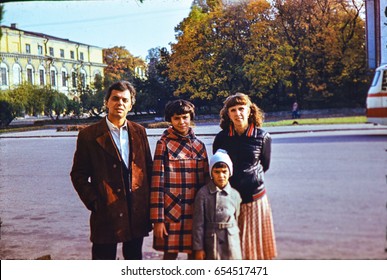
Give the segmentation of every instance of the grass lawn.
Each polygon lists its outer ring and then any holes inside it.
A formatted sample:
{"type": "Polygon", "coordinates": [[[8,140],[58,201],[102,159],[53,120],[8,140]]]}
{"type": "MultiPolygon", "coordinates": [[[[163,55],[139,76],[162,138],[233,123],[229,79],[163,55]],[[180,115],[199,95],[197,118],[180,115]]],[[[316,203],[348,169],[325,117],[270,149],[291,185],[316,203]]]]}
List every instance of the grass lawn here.
{"type": "Polygon", "coordinates": [[[266,122],[265,121],[264,126],[268,127],[277,126],[287,126],[297,124],[293,122],[295,122],[299,125],[308,125],[329,124],[349,124],[364,123],[368,122],[366,116],[352,116],[348,117],[340,117],[320,118],[316,118],[294,119],[282,120],[270,122],[266,122]]]}

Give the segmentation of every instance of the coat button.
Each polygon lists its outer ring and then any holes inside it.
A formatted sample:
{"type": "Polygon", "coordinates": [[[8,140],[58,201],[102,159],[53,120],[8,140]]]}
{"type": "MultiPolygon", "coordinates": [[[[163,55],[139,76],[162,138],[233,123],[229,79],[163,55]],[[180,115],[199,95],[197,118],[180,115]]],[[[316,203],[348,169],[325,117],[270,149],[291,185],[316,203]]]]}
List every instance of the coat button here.
{"type": "Polygon", "coordinates": [[[122,217],[123,217],[123,213],[120,213],[119,216],[122,217]]]}
{"type": "Polygon", "coordinates": [[[118,194],[120,191],[121,193],[121,189],[117,189],[118,194]]]}
{"type": "Polygon", "coordinates": [[[115,164],[113,164],[113,168],[116,168],[118,166],[115,164]]]}

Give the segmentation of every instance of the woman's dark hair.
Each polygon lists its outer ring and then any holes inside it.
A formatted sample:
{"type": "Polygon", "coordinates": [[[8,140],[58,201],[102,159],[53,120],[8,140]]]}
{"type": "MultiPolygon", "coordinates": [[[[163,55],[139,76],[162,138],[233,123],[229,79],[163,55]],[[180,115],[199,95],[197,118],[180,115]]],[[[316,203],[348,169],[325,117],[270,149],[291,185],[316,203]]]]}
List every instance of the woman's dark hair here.
{"type": "Polygon", "coordinates": [[[262,127],[263,122],[264,118],[264,113],[256,104],[252,103],[248,95],[241,93],[237,93],[231,96],[230,96],[224,101],[224,105],[220,112],[220,127],[227,130],[232,122],[228,115],[228,109],[234,106],[239,105],[247,105],[250,109],[250,114],[248,120],[248,122],[253,124],[258,127],[262,127]]]}
{"type": "Polygon", "coordinates": [[[131,105],[133,106],[135,102],[136,92],[136,91],[134,87],[130,82],[126,81],[120,81],[113,83],[109,88],[105,96],[105,101],[107,102],[109,99],[113,90],[122,91],[129,90],[129,91],[131,98],[131,105]]]}
{"type": "Polygon", "coordinates": [[[179,99],[180,100],[176,100],[168,102],[165,107],[165,120],[171,123],[171,119],[174,114],[180,115],[189,113],[192,121],[194,119],[195,113],[194,114],[195,106],[190,102],[185,100],[179,99]]]}

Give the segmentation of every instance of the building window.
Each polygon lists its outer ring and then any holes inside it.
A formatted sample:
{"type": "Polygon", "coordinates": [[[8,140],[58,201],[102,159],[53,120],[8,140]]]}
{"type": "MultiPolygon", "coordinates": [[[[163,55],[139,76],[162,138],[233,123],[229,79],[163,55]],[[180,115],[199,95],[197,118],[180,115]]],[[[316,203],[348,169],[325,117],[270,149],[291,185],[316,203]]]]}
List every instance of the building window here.
{"type": "Polygon", "coordinates": [[[82,60],[83,62],[84,58],[84,53],[82,52],[80,52],[80,60],[82,60]]]}
{"type": "Polygon", "coordinates": [[[55,70],[51,70],[50,72],[51,76],[50,74],[51,78],[51,86],[56,86],[56,74],[55,70]]]}
{"type": "Polygon", "coordinates": [[[82,88],[85,88],[86,86],[86,77],[85,73],[81,73],[81,80],[82,88]]]}
{"type": "Polygon", "coordinates": [[[30,54],[31,52],[31,48],[30,44],[26,44],[26,53],[30,54]]]}
{"type": "Polygon", "coordinates": [[[49,47],[49,54],[50,56],[54,56],[54,48],[53,47],[49,47]]]}
{"type": "Polygon", "coordinates": [[[44,81],[45,80],[44,77],[45,73],[44,75],[44,70],[42,69],[40,69],[39,72],[40,85],[43,86],[45,84],[44,81]]]}
{"type": "Polygon", "coordinates": [[[74,51],[70,51],[70,58],[73,59],[74,59],[74,51]]]}
{"type": "Polygon", "coordinates": [[[67,73],[64,71],[62,71],[62,86],[65,87],[67,86],[67,73]]]}
{"type": "Polygon", "coordinates": [[[60,49],[60,57],[63,58],[64,58],[65,54],[64,56],[64,49],[60,49]]]}
{"type": "Polygon", "coordinates": [[[33,72],[31,68],[27,68],[27,81],[29,84],[33,84],[33,72]]]}
{"type": "Polygon", "coordinates": [[[16,63],[13,67],[13,84],[15,85],[19,85],[21,82],[21,67],[17,64],[16,63]]]}
{"type": "Polygon", "coordinates": [[[76,72],[72,72],[72,87],[75,88],[77,87],[77,76],[76,72]]]}
{"type": "Polygon", "coordinates": [[[43,55],[43,47],[40,45],[38,45],[38,55],[43,55]]]}
{"type": "Polygon", "coordinates": [[[7,68],[3,67],[1,67],[0,70],[0,85],[4,86],[7,85],[8,85],[7,78],[7,68]]]}

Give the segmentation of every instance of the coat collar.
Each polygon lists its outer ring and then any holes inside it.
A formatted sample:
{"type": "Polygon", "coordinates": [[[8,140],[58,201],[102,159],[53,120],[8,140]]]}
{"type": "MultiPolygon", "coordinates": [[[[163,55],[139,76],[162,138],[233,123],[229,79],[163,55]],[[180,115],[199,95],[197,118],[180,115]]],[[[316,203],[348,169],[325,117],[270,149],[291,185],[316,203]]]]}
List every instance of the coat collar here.
{"type": "MultiPolygon", "coordinates": [[[[260,134],[261,129],[257,127],[252,123],[251,122],[248,126],[248,127],[245,132],[241,135],[242,137],[242,135],[246,137],[258,137],[256,136],[260,134]]],[[[233,124],[231,123],[228,130],[228,136],[238,136],[237,132],[236,132],[233,124]]]]}
{"type": "Polygon", "coordinates": [[[99,145],[108,153],[114,157],[118,158],[121,162],[121,159],[118,151],[115,145],[111,135],[105,118],[104,118],[97,123],[98,130],[97,128],[97,135],[96,140],[99,145]]]}
{"type": "MultiPolygon", "coordinates": [[[[97,123],[97,135],[96,140],[99,145],[108,153],[119,160],[122,161],[120,154],[114,143],[114,141],[112,137],[105,118],[104,118],[97,123]]],[[[137,153],[133,152],[132,147],[141,147],[141,142],[143,138],[137,136],[142,132],[139,131],[138,126],[135,126],[132,122],[127,120],[127,125],[129,136],[130,153],[129,156],[131,161],[135,159],[137,153]]]]}
{"type": "Polygon", "coordinates": [[[216,186],[213,182],[212,180],[208,185],[209,190],[210,194],[214,194],[218,192],[224,192],[228,195],[229,195],[231,190],[231,186],[229,182],[223,189],[222,189],[216,186]]]}
{"type": "Polygon", "coordinates": [[[187,135],[183,136],[176,131],[172,126],[170,126],[163,132],[162,137],[172,139],[178,140],[189,139],[191,140],[196,138],[196,137],[192,128],[190,127],[187,135]]]}

